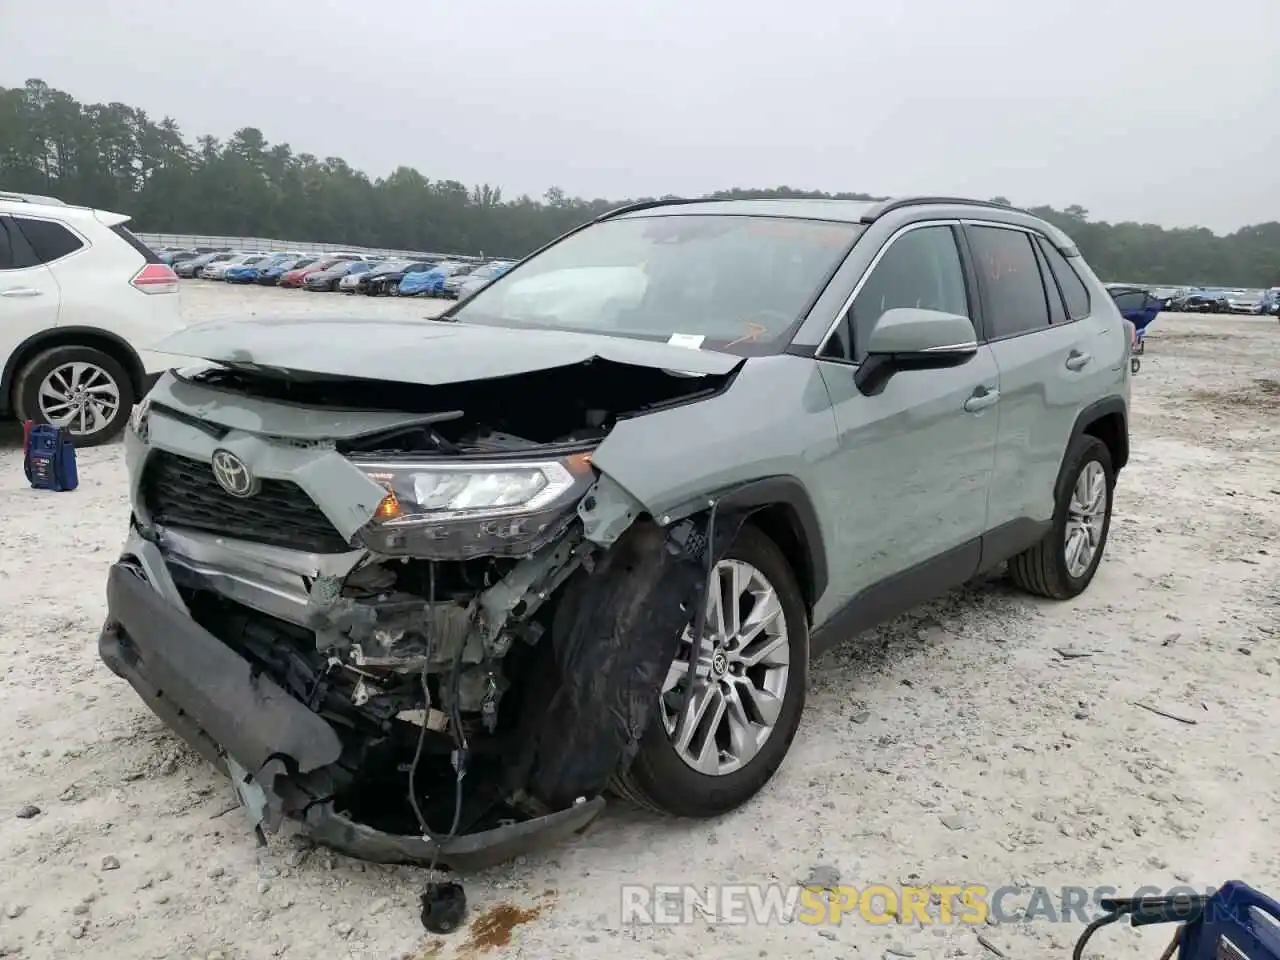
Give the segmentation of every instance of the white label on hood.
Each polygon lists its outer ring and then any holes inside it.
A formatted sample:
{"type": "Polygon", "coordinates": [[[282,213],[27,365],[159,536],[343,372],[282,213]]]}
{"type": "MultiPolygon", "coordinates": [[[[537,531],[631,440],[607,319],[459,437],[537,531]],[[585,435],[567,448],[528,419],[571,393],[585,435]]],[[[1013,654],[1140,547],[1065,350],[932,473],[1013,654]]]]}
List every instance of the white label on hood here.
{"type": "Polygon", "coordinates": [[[696,335],[677,333],[673,333],[667,343],[671,345],[695,349],[699,349],[706,338],[702,335],[696,335]]]}

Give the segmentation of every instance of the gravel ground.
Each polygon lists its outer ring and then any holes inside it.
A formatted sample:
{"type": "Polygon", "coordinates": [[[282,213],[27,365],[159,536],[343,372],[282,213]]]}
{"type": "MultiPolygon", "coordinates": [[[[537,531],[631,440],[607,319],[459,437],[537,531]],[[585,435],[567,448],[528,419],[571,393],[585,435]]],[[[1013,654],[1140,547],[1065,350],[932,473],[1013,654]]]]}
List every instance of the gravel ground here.
{"type": "MultiPolygon", "coordinates": [[[[222,780],[181,745],[98,660],[95,640],[105,612],[103,583],[121,541],[128,510],[121,450],[113,445],[81,454],[79,491],[57,498],[25,488],[16,434],[0,445],[0,620],[4,654],[4,709],[12,724],[0,754],[0,953],[36,957],[579,957],[983,956],[979,935],[1009,958],[1067,955],[1079,925],[1026,921],[974,927],[850,922],[838,927],[716,924],[703,917],[684,927],[622,926],[620,883],[799,883],[819,864],[836,868],[846,884],[954,884],[1208,885],[1236,877],[1274,890],[1280,881],[1280,833],[1272,817],[1280,780],[1274,734],[1280,717],[1280,332],[1275,321],[1168,316],[1157,321],[1135,389],[1132,462],[1121,481],[1107,557],[1087,595],[1065,605],[1028,599],[994,578],[953,594],[826,654],[816,665],[806,720],[782,772],[754,803],[715,824],[666,823],[618,805],[577,841],[468,881],[472,926],[443,941],[425,937],[417,916],[421,871],[365,865],[282,838],[258,849],[222,780]],[[1186,724],[1136,707],[1138,700],[1194,721],[1186,724]]],[[[227,314],[427,314],[435,304],[192,283],[181,294],[191,321],[227,314]]],[[[1119,930],[1098,940],[1099,956],[1157,956],[1168,932],[1119,930]]]]}

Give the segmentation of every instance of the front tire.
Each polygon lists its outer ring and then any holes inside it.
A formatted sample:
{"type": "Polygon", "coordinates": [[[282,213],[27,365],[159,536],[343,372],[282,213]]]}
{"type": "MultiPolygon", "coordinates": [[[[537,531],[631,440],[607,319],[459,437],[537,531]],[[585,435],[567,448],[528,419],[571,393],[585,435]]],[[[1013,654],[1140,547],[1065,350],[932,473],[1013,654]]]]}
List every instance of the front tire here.
{"type": "Polygon", "coordinates": [[[95,348],[60,345],[37,355],[24,366],[16,379],[13,393],[14,407],[20,418],[67,428],[77,447],[89,447],[109,442],[123,431],[137,398],[127,373],[122,364],[113,357],[95,348]]]}
{"type": "Polygon", "coordinates": [[[694,696],[685,722],[678,718],[690,672],[693,625],[686,630],[684,643],[671,667],[658,704],[630,768],[614,776],[610,786],[616,794],[656,813],[695,818],[715,817],[738,808],[759,792],[778,770],[798,730],[806,695],[809,646],[807,612],[796,578],[780,548],[759,529],[746,525],[718,565],[710,594],[704,640],[694,675],[694,696]]]}
{"type": "Polygon", "coordinates": [[[1032,594],[1059,600],[1070,599],[1082,593],[1090,584],[1104,553],[1111,519],[1115,480],[1112,458],[1106,445],[1095,437],[1083,435],[1073,442],[1065,458],[1061,483],[1051,529],[1039,543],[1009,561],[1009,575],[1016,586],[1032,594]]]}

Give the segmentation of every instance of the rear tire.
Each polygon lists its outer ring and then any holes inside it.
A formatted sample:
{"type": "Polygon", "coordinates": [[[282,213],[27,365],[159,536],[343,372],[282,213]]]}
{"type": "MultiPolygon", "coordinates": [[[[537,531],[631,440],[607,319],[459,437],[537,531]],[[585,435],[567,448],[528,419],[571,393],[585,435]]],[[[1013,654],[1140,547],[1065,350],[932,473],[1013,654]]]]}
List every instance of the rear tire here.
{"type": "MultiPolygon", "coordinates": [[[[707,755],[718,766],[729,768],[728,772],[700,773],[677,749],[668,717],[669,708],[679,704],[683,685],[662,695],[630,768],[615,775],[610,786],[615,794],[653,812],[681,817],[711,818],[738,808],[759,792],[778,770],[796,734],[805,703],[808,662],[808,620],[804,601],[793,572],[780,549],[759,528],[745,526],[720,563],[737,561],[739,573],[750,567],[753,585],[770,587],[782,612],[745,645],[731,644],[739,655],[752,656],[772,641],[776,651],[754,668],[734,664],[721,681],[705,683],[704,687],[740,691],[745,682],[755,691],[763,671],[778,670],[769,664],[787,654],[785,680],[774,675],[773,686],[780,687],[776,718],[762,743],[752,738],[755,752],[735,769],[726,757],[737,749],[728,738],[734,730],[732,706],[725,708],[725,717],[705,738],[716,737],[707,755]],[[785,624],[785,640],[778,636],[777,624],[785,624]],[[715,744],[724,741],[723,751],[715,744]]],[[[740,697],[734,692],[731,703],[748,706],[740,714],[758,722],[763,715],[756,711],[756,704],[770,705],[759,692],[740,697]]],[[[745,612],[740,604],[749,594],[739,594],[738,615],[746,628],[759,595],[753,592],[745,612]]],[[[675,667],[686,664],[689,651],[685,646],[671,671],[687,681],[688,671],[678,675],[675,667]]],[[[754,730],[757,738],[764,732],[762,725],[737,730],[754,730]]],[[[708,617],[706,637],[713,635],[712,618],[708,617]]]]}
{"type": "Polygon", "coordinates": [[[1090,584],[1105,551],[1111,518],[1115,478],[1110,452],[1103,442],[1089,435],[1082,435],[1073,442],[1064,461],[1052,526],[1041,541],[1009,561],[1009,576],[1016,586],[1029,593],[1058,600],[1070,599],[1082,593],[1090,584]],[[1087,558],[1077,551],[1089,550],[1087,558]]]}
{"type": "Polygon", "coordinates": [[[13,407],[20,419],[65,426],[77,447],[97,446],[115,439],[124,429],[137,399],[130,379],[123,365],[112,356],[95,348],[75,346],[59,346],[39,353],[20,370],[13,387],[13,407]]]}

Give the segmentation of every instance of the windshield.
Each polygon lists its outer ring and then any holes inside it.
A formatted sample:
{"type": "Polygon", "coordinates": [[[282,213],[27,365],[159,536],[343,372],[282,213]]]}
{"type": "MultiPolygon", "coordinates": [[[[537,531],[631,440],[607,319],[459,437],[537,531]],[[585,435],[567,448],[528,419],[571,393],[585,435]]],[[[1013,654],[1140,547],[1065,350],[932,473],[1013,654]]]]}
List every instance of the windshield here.
{"type": "Polygon", "coordinates": [[[693,338],[721,346],[771,343],[787,332],[807,309],[862,230],[857,224],[785,218],[680,214],[607,220],[572,235],[515,269],[508,270],[480,290],[451,315],[456,321],[545,327],[651,339],[693,338]]]}

